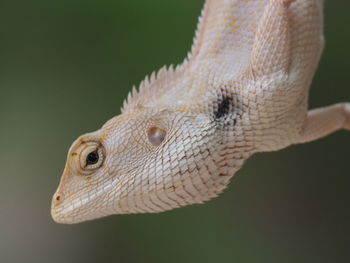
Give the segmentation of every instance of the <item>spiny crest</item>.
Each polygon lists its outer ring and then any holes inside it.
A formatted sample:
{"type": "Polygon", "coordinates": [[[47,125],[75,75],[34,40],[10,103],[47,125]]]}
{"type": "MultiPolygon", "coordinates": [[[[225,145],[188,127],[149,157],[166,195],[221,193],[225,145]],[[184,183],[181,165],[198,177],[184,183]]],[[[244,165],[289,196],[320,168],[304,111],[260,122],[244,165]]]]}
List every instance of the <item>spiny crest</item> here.
{"type": "Polygon", "coordinates": [[[203,32],[204,22],[203,23],[206,11],[207,13],[209,3],[208,2],[210,1],[206,1],[203,8],[202,7],[201,13],[198,19],[197,26],[196,30],[195,31],[194,37],[190,51],[187,55],[187,60],[189,61],[198,51],[199,45],[200,39],[200,34],[203,32]]]}
{"type": "Polygon", "coordinates": [[[134,85],[132,90],[128,95],[126,100],[124,100],[121,110],[122,113],[141,105],[145,104],[153,99],[159,97],[163,93],[172,87],[168,83],[175,78],[175,76],[183,70],[190,60],[197,52],[196,48],[199,48],[200,35],[202,31],[203,23],[203,18],[207,9],[208,2],[207,0],[204,6],[199,17],[197,27],[194,38],[192,46],[186,57],[182,63],[176,66],[175,70],[171,64],[168,69],[164,65],[157,73],[153,72],[150,77],[146,76],[144,80],[140,83],[138,91],[134,85]]]}
{"type": "Polygon", "coordinates": [[[174,74],[173,64],[168,67],[164,66],[157,72],[153,72],[150,76],[146,76],[144,80],[140,84],[138,89],[134,86],[128,95],[126,100],[124,100],[123,105],[121,109],[122,113],[128,110],[133,108],[138,105],[145,103],[153,97],[158,95],[158,97],[160,92],[164,92],[166,87],[166,83],[174,74]],[[158,90],[159,92],[155,92],[158,90]]]}

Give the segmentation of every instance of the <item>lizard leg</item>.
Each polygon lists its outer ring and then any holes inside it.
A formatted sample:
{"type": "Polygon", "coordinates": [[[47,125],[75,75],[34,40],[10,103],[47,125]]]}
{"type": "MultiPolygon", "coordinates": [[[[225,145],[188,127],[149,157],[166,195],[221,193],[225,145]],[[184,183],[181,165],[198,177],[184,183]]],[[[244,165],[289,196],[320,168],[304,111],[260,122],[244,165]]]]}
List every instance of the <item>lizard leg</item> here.
{"type": "Polygon", "coordinates": [[[295,0],[269,0],[269,2],[265,8],[265,9],[256,31],[254,43],[252,51],[250,72],[254,76],[264,76],[282,71],[282,72],[288,73],[291,60],[291,40],[290,31],[289,6],[295,0]]]}
{"type": "Polygon", "coordinates": [[[305,124],[300,137],[297,143],[304,143],[319,139],[328,135],[336,131],[341,129],[350,130],[350,103],[341,103],[326,107],[315,109],[308,112],[305,124]]]}

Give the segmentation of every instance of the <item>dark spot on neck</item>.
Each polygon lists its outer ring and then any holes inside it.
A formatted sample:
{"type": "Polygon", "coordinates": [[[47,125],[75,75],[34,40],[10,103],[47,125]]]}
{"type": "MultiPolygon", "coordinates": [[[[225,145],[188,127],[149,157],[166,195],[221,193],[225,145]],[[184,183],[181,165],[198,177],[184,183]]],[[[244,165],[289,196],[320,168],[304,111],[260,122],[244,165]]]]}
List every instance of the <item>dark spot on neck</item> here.
{"type": "Polygon", "coordinates": [[[219,103],[217,109],[214,113],[215,119],[219,119],[227,115],[230,111],[231,106],[232,102],[232,99],[233,98],[225,96],[227,97],[223,97],[221,101],[219,103]]]}

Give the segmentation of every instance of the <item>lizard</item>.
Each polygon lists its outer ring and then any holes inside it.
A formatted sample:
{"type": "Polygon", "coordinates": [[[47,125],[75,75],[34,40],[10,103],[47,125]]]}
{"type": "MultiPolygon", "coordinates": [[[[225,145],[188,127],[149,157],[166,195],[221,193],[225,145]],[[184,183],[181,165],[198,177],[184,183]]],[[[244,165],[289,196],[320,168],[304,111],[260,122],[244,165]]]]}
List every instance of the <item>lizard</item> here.
{"type": "Polygon", "coordinates": [[[219,195],[227,186],[233,176],[253,154],[280,150],[290,145],[304,143],[316,140],[341,129],[350,130],[350,103],[342,103],[311,110],[307,109],[309,89],[324,47],[323,22],[323,0],[206,0],[200,16],[192,48],[184,62],[175,68],[164,67],[141,82],[139,89],[133,88],[123,105],[121,114],[106,122],[99,130],[82,135],[74,142],[69,150],[65,167],[58,187],[52,199],[51,214],[54,220],[59,223],[72,224],[116,214],[155,213],[189,205],[202,203],[219,195]]]}

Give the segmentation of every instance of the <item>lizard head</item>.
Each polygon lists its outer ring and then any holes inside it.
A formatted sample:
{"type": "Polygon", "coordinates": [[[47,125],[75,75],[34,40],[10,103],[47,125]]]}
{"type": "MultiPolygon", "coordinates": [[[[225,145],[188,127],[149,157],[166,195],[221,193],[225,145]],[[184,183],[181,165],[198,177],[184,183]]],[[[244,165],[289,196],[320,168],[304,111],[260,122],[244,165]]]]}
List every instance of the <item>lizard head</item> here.
{"type": "Polygon", "coordinates": [[[219,154],[215,150],[214,145],[218,145],[217,126],[206,114],[164,109],[160,110],[141,108],[118,116],[110,120],[98,131],[81,136],[74,142],[69,151],[65,168],[58,188],[53,197],[51,214],[56,222],[65,223],[75,223],[114,214],[139,213],[155,213],[186,205],[203,202],[217,195],[225,188],[229,179],[226,161],[221,157],[222,167],[214,159],[219,158],[219,154]]]}

